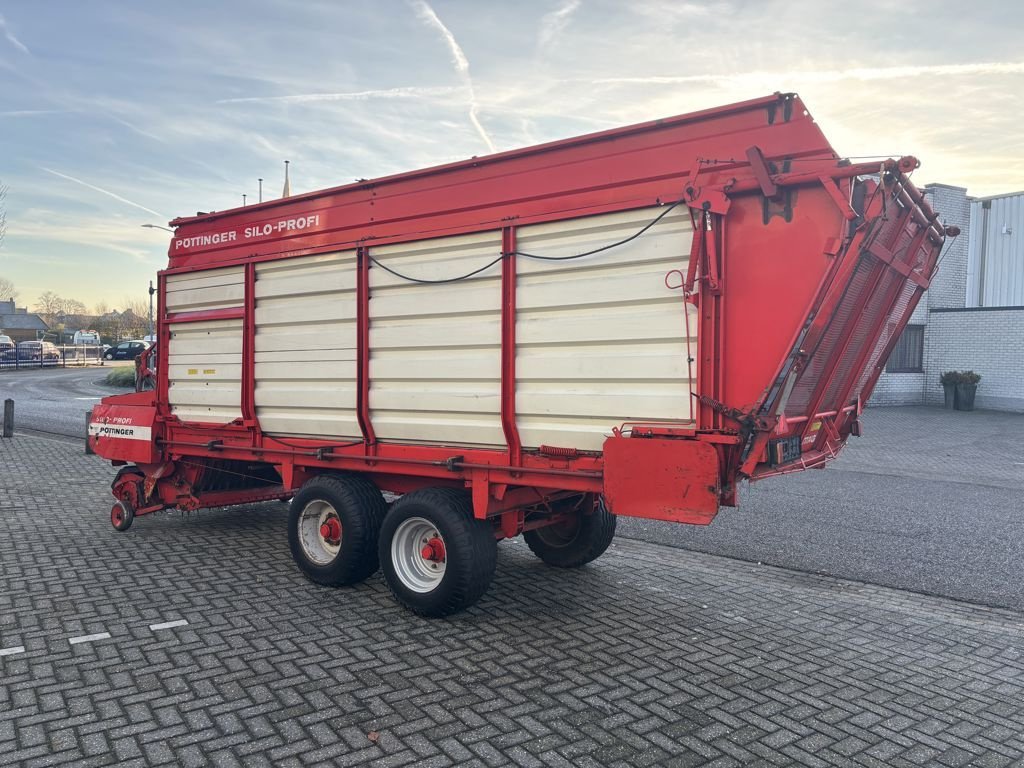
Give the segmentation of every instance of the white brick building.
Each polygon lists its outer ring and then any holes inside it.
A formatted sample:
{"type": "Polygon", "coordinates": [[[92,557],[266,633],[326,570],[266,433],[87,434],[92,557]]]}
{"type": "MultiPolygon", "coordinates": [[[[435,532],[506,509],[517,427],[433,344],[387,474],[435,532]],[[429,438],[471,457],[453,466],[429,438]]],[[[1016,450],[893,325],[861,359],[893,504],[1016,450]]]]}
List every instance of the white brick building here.
{"type": "Polygon", "coordinates": [[[935,210],[939,211],[944,223],[959,226],[963,233],[943,250],[938,272],[929,290],[924,294],[875,389],[872,404],[943,404],[943,394],[938,375],[947,370],[973,370],[983,377],[977,393],[977,408],[1024,411],[1024,224],[1024,192],[979,199],[968,198],[964,188],[932,183],[924,188],[935,210]]]}

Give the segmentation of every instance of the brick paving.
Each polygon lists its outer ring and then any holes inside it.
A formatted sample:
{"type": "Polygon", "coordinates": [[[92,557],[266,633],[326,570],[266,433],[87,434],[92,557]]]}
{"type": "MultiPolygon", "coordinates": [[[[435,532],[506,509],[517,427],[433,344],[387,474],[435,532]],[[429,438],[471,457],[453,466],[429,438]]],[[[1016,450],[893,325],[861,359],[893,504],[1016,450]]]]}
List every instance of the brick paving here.
{"type": "Polygon", "coordinates": [[[314,586],[301,577],[289,558],[282,505],[141,518],[128,533],[116,534],[107,522],[109,467],[70,444],[26,436],[0,441],[0,649],[25,646],[25,652],[0,657],[0,763],[19,766],[76,765],[286,766],[325,765],[694,766],[698,765],[1001,766],[1024,765],[1024,615],[622,539],[591,567],[565,573],[546,568],[519,543],[502,543],[493,589],[473,609],[444,621],[420,620],[393,604],[378,574],[358,588],[334,590],[314,586]],[[69,638],[104,632],[111,638],[70,645],[69,638]],[[149,625],[179,620],[189,624],[155,631],[149,625]]]}

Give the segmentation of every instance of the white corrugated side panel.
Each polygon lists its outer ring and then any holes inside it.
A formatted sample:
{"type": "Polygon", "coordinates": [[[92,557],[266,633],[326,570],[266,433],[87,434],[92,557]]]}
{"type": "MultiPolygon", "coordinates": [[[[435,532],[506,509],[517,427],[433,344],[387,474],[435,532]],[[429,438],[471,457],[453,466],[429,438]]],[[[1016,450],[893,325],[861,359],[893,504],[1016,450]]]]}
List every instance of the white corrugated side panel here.
{"type": "Polygon", "coordinates": [[[356,251],[340,252],[261,263],[256,266],[255,346],[255,406],[261,428],[270,434],[361,439],[356,413],[357,394],[356,251]]]}
{"type": "Polygon", "coordinates": [[[241,416],[240,402],[242,355],[242,319],[232,319],[173,324],[171,328],[169,352],[169,401],[173,414],[186,421],[225,423],[241,416]]]}
{"type": "MultiPolygon", "coordinates": [[[[370,270],[370,337],[371,421],[379,439],[459,444],[505,445],[500,419],[501,307],[500,262],[479,275],[459,282],[435,285],[407,282],[374,265],[370,270]]],[[[422,279],[445,279],[473,271],[501,254],[501,235],[498,231],[371,248],[373,258],[404,274],[422,279]]]]}
{"type": "Polygon", "coordinates": [[[239,266],[171,275],[166,278],[166,309],[172,313],[242,307],[244,299],[244,268],[239,266]]]}
{"type": "Polygon", "coordinates": [[[983,307],[1024,306],[1024,247],[1021,242],[1024,237],[1024,192],[991,199],[984,256],[985,260],[984,273],[985,278],[983,307]]]}
{"type": "MultiPolygon", "coordinates": [[[[169,403],[173,414],[186,421],[225,423],[241,416],[242,320],[235,319],[172,324],[170,329],[169,360],[169,403]]],[[[244,294],[244,271],[242,267],[231,267],[168,276],[166,283],[166,308],[171,313],[242,307],[244,294]]]]}
{"type": "MultiPolygon", "coordinates": [[[[520,434],[524,447],[546,445],[599,450],[612,428],[628,421],[689,423],[692,418],[682,291],[666,288],[665,274],[674,269],[686,273],[693,231],[687,210],[681,206],[631,243],[592,256],[566,261],[540,261],[519,256],[517,264],[517,385],[516,406],[520,434]]],[[[650,208],[518,228],[517,250],[545,256],[570,256],[630,237],[651,221],[664,209],[650,208]]],[[[697,313],[690,307],[691,353],[696,358],[697,313]]]]}

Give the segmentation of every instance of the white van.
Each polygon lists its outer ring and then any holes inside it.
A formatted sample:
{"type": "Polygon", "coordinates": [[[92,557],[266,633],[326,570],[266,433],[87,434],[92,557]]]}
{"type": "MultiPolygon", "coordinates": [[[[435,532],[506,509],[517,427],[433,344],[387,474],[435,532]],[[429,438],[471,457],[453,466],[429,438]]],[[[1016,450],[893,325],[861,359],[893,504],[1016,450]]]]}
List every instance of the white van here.
{"type": "Polygon", "coordinates": [[[100,345],[100,336],[98,332],[93,330],[85,331],[81,330],[75,332],[73,339],[73,344],[78,345],[100,345]]]}

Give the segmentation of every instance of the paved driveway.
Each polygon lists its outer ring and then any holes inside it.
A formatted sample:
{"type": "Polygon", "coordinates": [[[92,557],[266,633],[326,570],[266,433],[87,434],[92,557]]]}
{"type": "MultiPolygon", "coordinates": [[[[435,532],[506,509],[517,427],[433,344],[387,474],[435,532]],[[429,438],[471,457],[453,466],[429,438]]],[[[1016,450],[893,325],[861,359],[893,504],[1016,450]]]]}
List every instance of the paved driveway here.
{"type": "Polygon", "coordinates": [[[0,738],[4,765],[306,765],[737,766],[741,765],[1010,766],[1024,761],[1024,615],[624,539],[588,568],[563,573],[543,566],[521,544],[502,544],[494,587],[472,610],[443,621],[420,620],[393,604],[378,575],[356,589],[329,590],[306,583],[289,560],[281,505],[142,518],[124,535],[112,531],[106,518],[110,468],[69,443],[23,436],[0,442],[0,738]]]}
{"type": "Polygon", "coordinates": [[[710,527],[702,528],[620,519],[620,535],[721,555],[997,606],[1024,610],[1024,426],[1024,414],[944,411],[936,408],[906,407],[902,408],[869,408],[865,413],[865,436],[851,440],[839,459],[824,470],[771,479],[741,489],[741,507],[723,510],[710,527]]]}
{"type": "Polygon", "coordinates": [[[128,391],[99,383],[113,368],[134,363],[109,362],[100,367],[0,370],[0,401],[11,397],[15,402],[16,429],[49,435],[85,438],[85,413],[103,397],[128,391]]]}
{"type": "MultiPolygon", "coordinates": [[[[825,470],[768,480],[742,489],[740,509],[725,509],[709,528],[699,528],[621,518],[618,535],[704,552],[981,603],[1024,610],[1024,440],[1024,415],[981,412],[961,413],[921,407],[869,408],[865,414],[865,437],[852,439],[840,458],[825,470]]],[[[0,397],[15,397],[18,430],[59,437],[84,435],[84,411],[114,390],[98,383],[108,369],[22,371],[0,376],[0,397]]]]}

